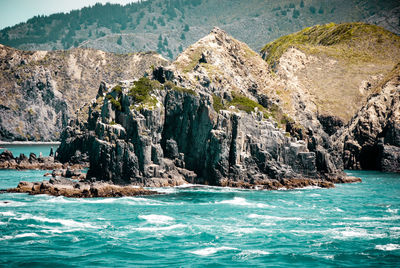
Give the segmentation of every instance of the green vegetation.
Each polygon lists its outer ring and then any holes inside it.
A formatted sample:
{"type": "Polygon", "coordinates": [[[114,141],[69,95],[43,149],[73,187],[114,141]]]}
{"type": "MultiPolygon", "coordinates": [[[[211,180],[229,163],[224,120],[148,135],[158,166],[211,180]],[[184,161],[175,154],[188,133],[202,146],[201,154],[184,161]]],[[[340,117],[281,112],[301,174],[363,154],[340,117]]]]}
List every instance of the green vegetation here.
{"type": "Polygon", "coordinates": [[[213,99],[213,107],[216,112],[219,113],[220,110],[224,109],[224,105],[223,105],[221,97],[218,96],[214,94],[212,95],[213,99]]]}
{"type": "Polygon", "coordinates": [[[251,113],[256,107],[260,109],[258,110],[264,110],[265,108],[258,103],[246,97],[246,96],[234,93],[232,93],[232,101],[229,102],[229,106],[234,106],[240,110],[242,110],[248,113],[251,113]]]}
{"type": "Polygon", "coordinates": [[[116,86],[112,88],[113,93],[114,92],[118,92],[116,93],[120,94],[122,93],[122,89],[120,85],[116,85],[116,86]]]}
{"type": "Polygon", "coordinates": [[[291,47],[295,47],[308,53],[315,54],[322,54],[352,62],[367,62],[372,60],[376,57],[377,53],[382,54],[388,46],[400,46],[400,37],[380,27],[363,23],[351,23],[337,24],[332,23],[324,25],[319,25],[303,29],[302,31],[281,37],[265,46],[261,52],[266,54],[266,60],[273,69],[285,51],[291,47]],[[386,43],[380,43],[380,40],[386,40],[386,43]]]}
{"type": "MultiPolygon", "coordinates": [[[[138,105],[137,106],[137,110],[141,110],[146,107],[154,107],[157,103],[158,102],[156,98],[150,95],[155,89],[161,89],[161,85],[158,81],[152,80],[146,77],[142,77],[137,81],[134,82],[134,85],[130,90],[128,95],[132,97],[134,101],[134,104],[138,105]]],[[[136,106],[130,106],[131,109],[136,106]]]]}
{"type": "Polygon", "coordinates": [[[119,100],[116,100],[111,94],[107,94],[106,97],[111,103],[114,109],[119,110],[117,111],[121,111],[122,110],[122,106],[120,102],[121,101],[120,97],[119,100]]]}

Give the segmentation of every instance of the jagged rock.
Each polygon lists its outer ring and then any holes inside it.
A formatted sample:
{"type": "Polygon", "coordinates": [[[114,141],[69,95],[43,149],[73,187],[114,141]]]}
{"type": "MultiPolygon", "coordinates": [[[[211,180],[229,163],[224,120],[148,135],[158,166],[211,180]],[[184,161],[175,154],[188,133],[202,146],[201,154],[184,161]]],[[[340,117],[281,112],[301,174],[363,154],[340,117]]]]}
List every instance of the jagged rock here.
{"type": "Polygon", "coordinates": [[[63,167],[63,164],[57,161],[55,161],[53,157],[38,157],[33,153],[31,153],[28,159],[23,153],[18,157],[14,157],[10,151],[6,150],[0,154],[0,169],[19,169],[23,170],[28,169],[38,169],[45,170],[58,169],[63,167]]]}
{"type": "Polygon", "coordinates": [[[99,93],[105,91],[104,87],[98,88],[100,79],[109,82],[116,80],[138,79],[144,75],[152,65],[156,66],[164,65],[168,62],[159,55],[152,52],[117,55],[101,51],[90,49],[77,48],[65,51],[23,51],[0,45],[0,83],[1,87],[0,102],[0,140],[18,140],[53,141],[59,140],[62,130],[68,125],[68,121],[77,117],[83,119],[88,115],[87,108],[84,104],[89,102],[99,93]],[[121,70],[116,72],[116,67],[121,70]]]}
{"type": "Polygon", "coordinates": [[[188,183],[254,188],[276,189],[282,187],[291,188],[309,186],[332,187],[335,182],[353,182],[359,180],[347,179],[344,173],[341,155],[334,150],[330,137],[324,130],[316,115],[308,112],[301,118],[303,125],[299,126],[285,117],[279,106],[280,99],[274,92],[273,87],[281,84],[270,73],[267,63],[245,45],[216,27],[211,33],[189,48],[171,65],[154,69],[152,80],[143,78],[133,84],[121,84],[119,91],[109,88],[102,103],[92,103],[87,122],[74,121],[62,134],[62,142],[57,152],[60,161],[67,161],[78,152],[88,155],[90,163],[87,180],[102,180],[120,184],[130,184],[144,186],[172,186],[188,183]],[[280,128],[277,121],[283,119],[287,120],[293,133],[306,139],[299,141],[280,128]],[[268,118],[269,113],[283,117],[268,118]],[[264,107],[255,102],[262,99],[264,107]]]}

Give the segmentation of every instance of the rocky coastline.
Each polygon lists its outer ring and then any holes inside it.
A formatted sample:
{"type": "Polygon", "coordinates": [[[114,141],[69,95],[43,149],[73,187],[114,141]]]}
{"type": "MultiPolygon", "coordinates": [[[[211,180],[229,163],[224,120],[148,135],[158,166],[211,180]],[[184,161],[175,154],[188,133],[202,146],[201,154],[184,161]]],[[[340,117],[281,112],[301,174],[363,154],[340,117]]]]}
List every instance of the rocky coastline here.
{"type": "Polygon", "coordinates": [[[5,150],[0,155],[0,169],[6,169],[29,170],[61,170],[59,171],[67,176],[67,170],[79,170],[87,167],[87,163],[82,162],[78,164],[71,164],[67,162],[63,163],[57,161],[52,153],[48,157],[42,156],[35,156],[37,155],[31,152],[28,158],[25,154],[21,154],[18,156],[14,156],[11,151],[5,150]]]}
{"type": "Polygon", "coordinates": [[[96,97],[85,106],[86,116],[76,116],[61,133],[61,143],[56,153],[49,157],[23,156],[15,157],[7,151],[0,155],[0,168],[53,170],[50,181],[31,183],[24,182],[9,191],[36,194],[62,195],[69,197],[102,197],[145,194],[155,194],[142,187],[170,187],[188,184],[268,190],[287,189],[310,187],[332,188],[337,183],[348,183],[361,182],[360,178],[348,177],[343,169],[379,169],[385,171],[399,172],[399,79],[398,66],[381,83],[374,85],[373,91],[348,123],[333,114],[321,114],[307,92],[301,94],[300,84],[288,83],[296,77],[288,66],[296,63],[297,58],[306,59],[306,55],[298,50],[284,54],[282,62],[278,60],[275,74],[267,61],[243,43],[233,38],[220,29],[214,28],[209,34],[188,48],[173,62],[168,65],[153,66],[140,79],[100,83],[96,97]],[[83,167],[89,167],[86,175],[76,170],[83,167]]]}
{"type": "Polygon", "coordinates": [[[55,196],[61,196],[73,198],[90,198],[121,197],[126,196],[149,195],[159,194],[154,191],[144,189],[139,187],[114,185],[106,183],[100,182],[91,183],[75,181],[64,178],[58,178],[52,178],[48,181],[38,182],[29,182],[21,181],[16,188],[7,189],[6,192],[13,193],[27,193],[31,195],[45,194],[55,196]]]}

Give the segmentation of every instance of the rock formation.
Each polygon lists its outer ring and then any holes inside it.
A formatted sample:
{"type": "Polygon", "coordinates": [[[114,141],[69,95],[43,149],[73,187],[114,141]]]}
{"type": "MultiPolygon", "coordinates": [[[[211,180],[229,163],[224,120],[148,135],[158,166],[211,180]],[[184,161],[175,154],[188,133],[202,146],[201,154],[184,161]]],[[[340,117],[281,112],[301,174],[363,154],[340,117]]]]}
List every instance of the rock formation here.
{"type": "MultiPolygon", "coordinates": [[[[281,85],[271,74],[266,62],[246,45],[231,37],[216,27],[211,33],[183,52],[171,66],[154,68],[151,79],[144,77],[133,83],[106,86],[106,90],[100,90],[96,100],[91,103],[88,122],[73,121],[62,135],[62,141],[58,151],[58,159],[64,161],[75,156],[88,155],[90,163],[88,178],[122,184],[131,184],[145,186],[158,186],[177,185],[188,182],[212,185],[272,189],[310,186],[333,187],[332,182],[352,182],[358,179],[348,179],[334,160],[336,155],[329,151],[328,141],[319,136],[309,133],[310,142],[299,141],[281,128],[293,122],[279,107],[280,98],[274,92],[274,88],[281,85]]],[[[296,133],[302,132],[297,128],[296,133]]]]}
{"type": "Polygon", "coordinates": [[[398,64],[393,71],[375,90],[366,103],[338,135],[336,143],[343,152],[343,157],[345,168],[352,169],[365,169],[380,170],[388,172],[400,172],[400,64],[398,64]]]}
{"type": "Polygon", "coordinates": [[[74,49],[67,51],[21,51],[0,45],[0,140],[14,141],[19,140],[42,141],[54,141],[59,140],[61,132],[67,125],[69,120],[78,117],[87,116],[87,110],[82,106],[96,96],[99,80],[110,82],[117,80],[125,80],[138,79],[153,65],[162,65],[168,62],[159,55],[152,52],[146,53],[114,54],[91,49],[74,49]]]}
{"type": "Polygon", "coordinates": [[[53,178],[48,181],[38,182],[20,182],[16,188],[7,189],[6,192],[17,193],[27,193],[33,195],[40,194],[44,194],[56,196],[62,196],[76,198],[115,197],[129,196],[146,195],[151,195],[158,194],[157,192],[131,186],[120,186],[103,183],[88,183],[78,182],[62,178],[53,178]]]}

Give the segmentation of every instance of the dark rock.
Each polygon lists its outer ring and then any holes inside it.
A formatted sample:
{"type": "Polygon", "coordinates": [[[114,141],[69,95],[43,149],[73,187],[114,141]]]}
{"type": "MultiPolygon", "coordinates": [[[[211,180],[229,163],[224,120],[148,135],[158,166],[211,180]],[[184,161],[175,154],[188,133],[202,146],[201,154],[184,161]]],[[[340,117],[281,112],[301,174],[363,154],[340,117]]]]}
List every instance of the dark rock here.
{"type": "Polygon", "coordinates": [[[338,117],[327,115],[318,115],[318,117],[317,117],[323,128],[326,133],[330,136],[334,134],[339,129],[344,125],[343,121],[338,117]]]}

